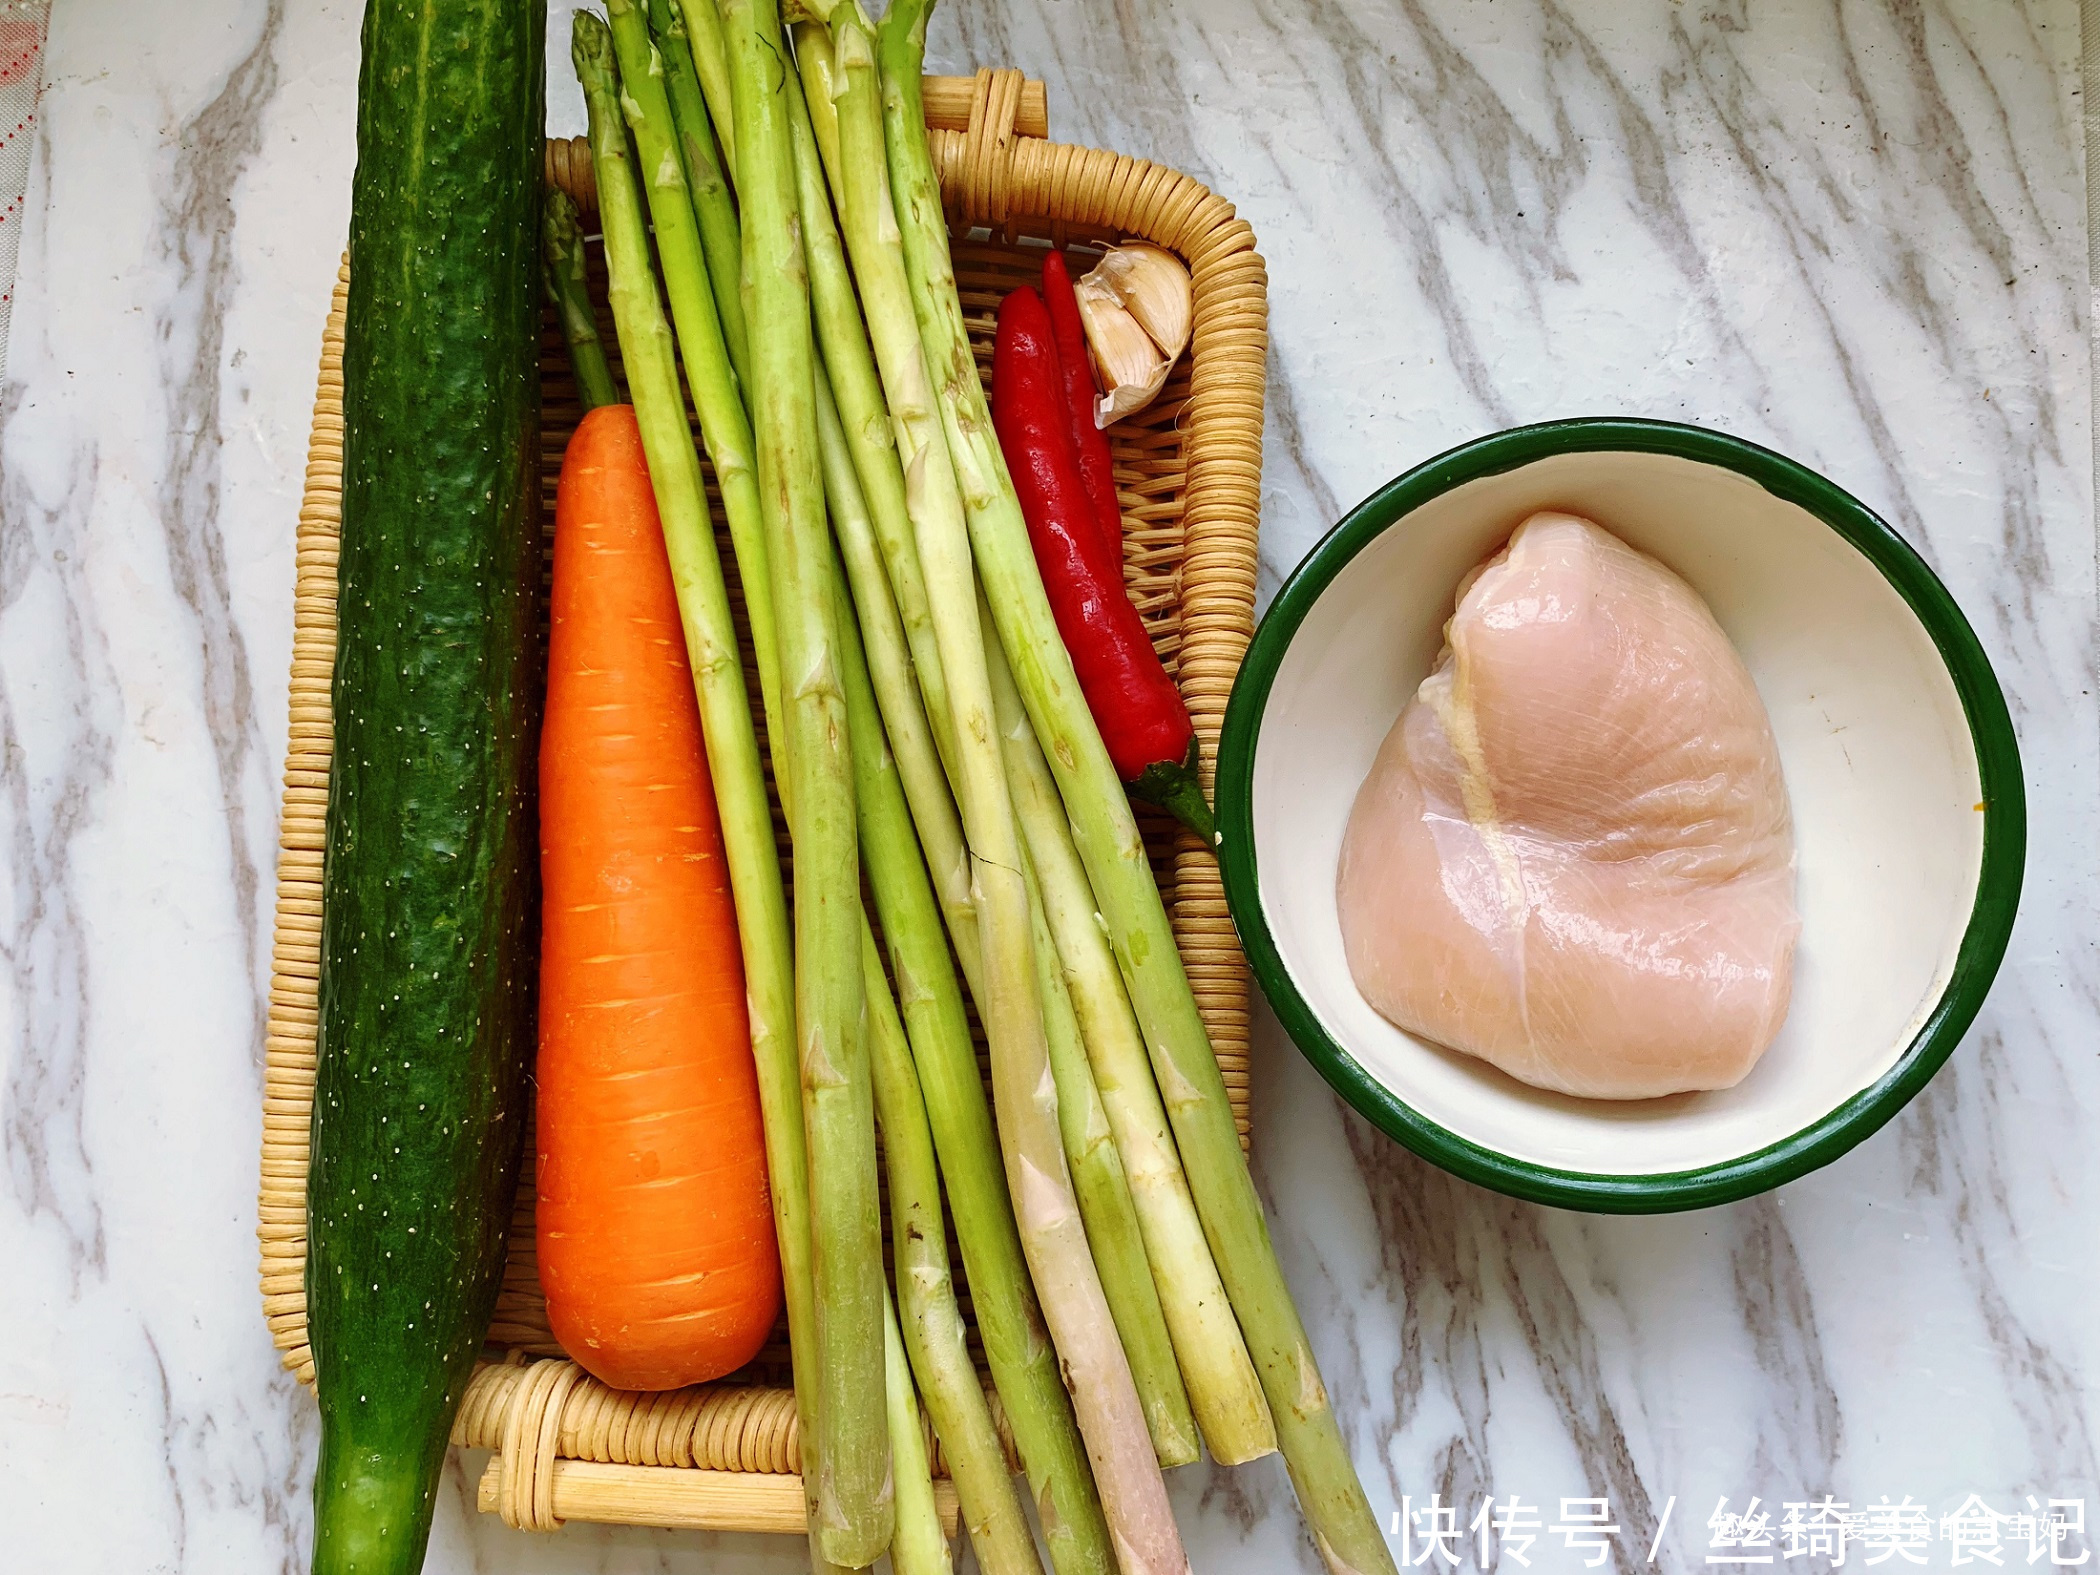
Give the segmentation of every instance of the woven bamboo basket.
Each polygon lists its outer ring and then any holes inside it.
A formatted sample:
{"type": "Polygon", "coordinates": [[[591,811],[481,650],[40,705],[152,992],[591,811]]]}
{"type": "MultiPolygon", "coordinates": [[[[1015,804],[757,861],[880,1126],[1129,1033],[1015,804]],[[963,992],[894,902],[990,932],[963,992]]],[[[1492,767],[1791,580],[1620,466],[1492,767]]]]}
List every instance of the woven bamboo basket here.
{"type": "MultiPolygon", "coordinates": [[[[1126,583],[1187,701],[1201,745],[1206,790],[1228,694],[1252,631],[1266,344],[1266,276],[1249,227],[1225,201],[1188,176],[1142,160],[1048,142],[1043,86],[1014,71],[980,71],[975,78],[927,78],[925,97],[965,313],[987,376],[994,314],[1004,292],[1037,276],[1044,242],[1081,249],[1139,237],[1182,255],[1194,273],[1193,346],[1157,403],[1110,432],[1124,522],[1126,583]]],[[[612,1392],[566,1358],[549,1331],[535,1265],[529,1165],[516,1203],[507,1271],[484,1363],[470,1381],[453,1442],[494,1452],[479,1483],[479,1506],[522,1528],[551,1530],[567,1520],[789,1534],[804,1530],[804,1501],[784,1327],[751,1367],[725,1381],[658,1395],[612,1392]]],[[[338,280],[324,340],[297,541],[294,644],[267,1046],[259,1228],[264,1309],[285,1365],[312,1383],[304,1288],[308,1140],[314,1070],[343,430],[341,369],[346,275],[338,280]]],[[[1146,809],[1142,820],[1191,980],[1246,1141],[1249,982],[1211,850],[1146,809]]],[[[581,413],[565,351],[550,313],[542,342],[543,494],[549,531],[561,456],[581,413]]],[[[549,142],[547,175],[594,214],[597,199],[585,142],[549,142]]],[[[936,1486],[952,1534],[957,1506],[945,1479],[936,1486]]],[[[735,567],[717,510],[725,570],[735,567]]]]}

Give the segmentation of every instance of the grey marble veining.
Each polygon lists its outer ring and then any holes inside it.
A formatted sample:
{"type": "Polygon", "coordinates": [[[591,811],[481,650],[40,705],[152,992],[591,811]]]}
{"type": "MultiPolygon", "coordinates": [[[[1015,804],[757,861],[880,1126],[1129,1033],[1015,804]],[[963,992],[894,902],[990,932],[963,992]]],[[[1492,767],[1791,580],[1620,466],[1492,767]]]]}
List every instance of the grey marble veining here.
{"type": "MultiPolygon", "coordinates": [[[[1996,1501],[2082,1496],[2100,1520],[2100,1160],[2092,869],[2100,858],[2089,354],[2076,7],[2065,0],[1213,0],[950,0],[934,31],[938,65],[1019,64],[1048,79],[1055,135],[1161,159],[1213,183],[1251,220],[1271,269],[1272,343],[1263,551],[1268,592],[1345,508],[1406,466],[1488,429],[1555,416],[1618,412],[1702,421],[1772,445],[1827,473],[1891,519],[1942,575],[1990,650],[2020,729],[2033,816],[2027,898],[1999,984],[1970,1038],[1910,1111],[1843,1161],[1769,1197],[1685,1217],[1601,1220],[1516,1204],[1450,1180],[1358,1122],[1267,1022],[1257,1057],[1258,1170],[1315,1343],[1379,1510],[1520,1496],[1552,1525],[1561,1497],[1606,1495],[1619,1527],[1612,1567],[1703,1568],[1715,1500],[1996,1501]]],[[[319,336],[346,222],[359,8],[342,0],[210,0],[185,8],[64,0],[55,7],[0,429],[0,1457],[0,1568],[58,1572],[304,1569],[312,1406],[275,1364],[254,1297],[252,1195],[294,520],[319,336]]],[[[586,1528],[531,1539],[471,1512],[471,1471],[454,1467],[433,1544],[432,1571],[787,1571],[804,1566],[787,1543],[586,1528]]],[[[1189,1467],[1172,1482],[1199,1570],[1313,1570],[1282,1473],[1271,1463],[1231,1473],[1189,1467]]],[[[550,32],[552,126],[580,130],[561,3],[550,32]]],[[[1581,1564],[1542,1534],[1536,1568],[1581,1564]]]]}

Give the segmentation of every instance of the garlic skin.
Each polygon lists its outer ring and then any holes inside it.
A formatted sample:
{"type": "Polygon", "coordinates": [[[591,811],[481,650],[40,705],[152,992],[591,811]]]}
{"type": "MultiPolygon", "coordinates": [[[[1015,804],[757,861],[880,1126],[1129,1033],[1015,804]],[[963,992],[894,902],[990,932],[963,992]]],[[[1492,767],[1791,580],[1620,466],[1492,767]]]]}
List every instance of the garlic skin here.
{"type": "Polygon", "coordinates": [[[1129,243],[1105,253],[1096,270],[1171,363],[1188,346],[1192,317],[1192,281],[1188,269],[1170,251],[1145,243],[1129,243]]]}
{"type": "Polygon", "coordinates": [[[1172,253],[1146,243],[1130,243],[1110,250],[1074,288],[1094,367],[1106,392],[1096,405],[1096,425],[1103,428],[1145,407],[1156,396],[1189,340],[1192,321],[1192,283],[1188,270],[1172,253]]]}
{"type": "Polygon", "coordinates": [[[1075,294],[1096,376],[1105,391],[1095,406],[1095,424],[1102,428],[1148,404],[1163,385],[1171,365],[1137,320],[1103,284],[1090,276],[1075,283],[1075,294]]]}

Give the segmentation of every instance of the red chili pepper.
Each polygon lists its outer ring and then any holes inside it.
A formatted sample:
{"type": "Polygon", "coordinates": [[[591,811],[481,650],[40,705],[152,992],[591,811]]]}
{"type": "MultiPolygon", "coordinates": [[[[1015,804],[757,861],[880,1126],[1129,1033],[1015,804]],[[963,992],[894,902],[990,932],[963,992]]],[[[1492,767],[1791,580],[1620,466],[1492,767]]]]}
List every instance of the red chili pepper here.
{"type": "Polygon", "coordinates": [[[1080,471],[1093,512],[1119,564],[1123,553],[1122,515],[1113,480],[1113,463],[1107,435],[1097,424],[1094,412],[1097,395],[1081,317],[1063,254],[1053,249],[1046,256],[1042,270],[1044,303],[1047,307],[1060,363],[1065,402],[1080,471]]]}
{"type": "Polygon", "coordinates": [[[1035,289],[1024,287],[1007,295],[1000,309],[994,353],[992,404],[994,425],[1019,499],[1051,609],[1084,695],[1116,770],[1132,794],[1161,805],[1208,840],[1214,840],[1214,822],[1196,775],[1197,747],[1193,728],[1179,692],[1164,670],[1124,586],[1121,557],[1103,538],[1082,478],[1064,398],[1065,384],[1050,314],[1035,289]]]}

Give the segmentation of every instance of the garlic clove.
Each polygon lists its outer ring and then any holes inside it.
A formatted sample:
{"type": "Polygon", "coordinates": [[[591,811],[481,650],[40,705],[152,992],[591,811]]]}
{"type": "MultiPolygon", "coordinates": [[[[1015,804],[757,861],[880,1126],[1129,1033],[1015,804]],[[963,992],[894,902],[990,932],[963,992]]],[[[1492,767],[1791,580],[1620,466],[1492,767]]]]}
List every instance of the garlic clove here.
{"type": "Polygon", "coordinates": [[[1163,386],[1172,364],[1134,314],[1124,306],[1111,283],[1097,276],[1098,270],[1075,282],[1074,290],[1096,375],[1105,391],[1095,410],[1096,425],[1103,428],[1149,404],[1163,386]]]}
{"type": "Polygon", "coordinates": [[[1134,316],[1171,364],[1188,345],[1192,320],[1192,283],[1190,273],[1178,257],[1159,247],[1143,243],[1129,243],[1106,252],[1090,276],[1099,275],[1125,308],[1134,316]]]}

